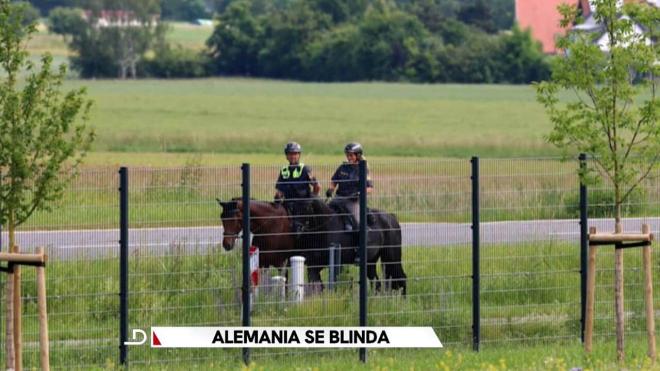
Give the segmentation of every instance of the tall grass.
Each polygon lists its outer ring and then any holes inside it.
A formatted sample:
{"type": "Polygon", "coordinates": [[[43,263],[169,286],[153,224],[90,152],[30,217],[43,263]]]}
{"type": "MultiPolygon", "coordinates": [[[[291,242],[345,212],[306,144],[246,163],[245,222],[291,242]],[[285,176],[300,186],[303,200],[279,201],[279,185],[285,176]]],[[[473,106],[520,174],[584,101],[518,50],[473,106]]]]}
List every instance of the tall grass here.
{"type": "MultiPolygon", "coordinates": [[[[481,267],[482,341],[486,349],[504,344],[532,344],[536,341],[575,341],[580,335],[579,254],[577,245],[555,242],[528,244],[483,246],[481,267]]],[[[224,326],[240,325],[240,252],[227,253],[219,249],[191,254],[173,246],[159,255],[138,251],[130,257],[129,327],[147,329],[151,326],[224,326]]],[[[47,269],[52,363],[61,368],[96,366],[116,363],[118,334],[118,263],[115,257],[104,260],[76,260],[51,262],[47,269]]],[[[449,350],[467,349],[471,341],[471,251],[469,246],[404,248],[403,264],[408,277],[408,297],[379,292],[371,288],[369,296],[369,326],[432,326],[449,350]]],[[[357,267],[347,266],[341,276],[338,290],[309,295],[303,303],[283,303],[263,295],[258,298],[252,314],[252,324],[260,326],[355,326],[358,320],[357,267]]],[[[210,359],[223,363],[237,361],[240,350],[153,350],[147,347],[132,347],[129,352],[132,364],[193,361],[203,363],[210,359]]],[[[631,335],[643,333],[645,327],[642,283],[639,252],[626,253],[626,292],[627,332],[631,335]]],[[[613,329],[612,294],[612,252],[602,248],[598,258],[596,324],[597,339],[607,338],[613,329]]],[[[30,368],[38,363],[36,303],[33,271],[24,269],[24,329],[26,348],[26,363],[30,368]]],[[[273,356],[277,350],[258,350],[254,357],[273,356]]],[[[660,278],[656,263],[656,281],[660,278]]]]}
{"type": "MultiPolygon", "coordinates": [[[[192,157],[185,166],[174,168],[129,168],[130,223],[132,228],[165,226],[172,227],[219,225],[219,210],[215,198],[227,200],[241,195],[240,166],[200,167],[199,158],[192,157]]],[[[437,160],[430,159],[402,160],[373,158],[369,162],[375,190],[369,197],[369,206],[394,213],[403,222],[439,222],[466,223],[471,220],[471,188],[469,159],[437,160]]],[[[556,159],[514,159],[510,160],[482,160],[481,182],[481,214],[483,222],[518,220],[564,219],[577,218],[579,181],[575,171],[577,165],[574,161],[562,162],[556,159]]],[[[51,211],[37,213],[22,229],[91,229],[118,228],[118,167],[86,168],[51,211]]],[[[624,207],[627,217],[657,215],[660,210],[659,172],[654,174],[624,207]]],[[[252,169],[251,196],[261,200],[271,200],[280,165],[253,165],[252,169]]],[[[590,188],[590,217],[607,217],[611,206],[612,189],[606,184],[590,188]]],[[[311,165],[324,190],[327,186],[336,165],[311,165]]]]}

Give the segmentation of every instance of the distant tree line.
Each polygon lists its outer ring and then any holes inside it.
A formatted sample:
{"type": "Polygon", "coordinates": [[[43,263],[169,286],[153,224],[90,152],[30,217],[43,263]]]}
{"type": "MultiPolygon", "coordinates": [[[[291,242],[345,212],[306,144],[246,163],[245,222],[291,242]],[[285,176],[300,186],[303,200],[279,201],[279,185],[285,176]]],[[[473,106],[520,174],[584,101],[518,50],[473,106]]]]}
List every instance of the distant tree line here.
{"type": "Polygon", "coordinates": [[[549,66],[539,47],[527,32],[523,32],[513,25],[512,17],[498,18],[494,14],[512,14],[513,1],[474,0],[470,1],[442,0],[401,0],[397,2],[380,0],[295,0],[284,2],[252,0],[232,0],[217,18],[219,22],[207,44],[211,52],[212,66],[216,74],[254,76],[319,81],[398,80],[422,82],[509,83],[524,83],[546,79],[549,74],[549,66]]]}
{"type": "Polygon", "coordinates": [[[131,2],[118,0],[85,0],[91,9],[130,9],[143,21],[140,27],[95,27],[94,19],[80,17],[83,11],[59,7],[51,10],[49,20],[52,31],[64,35],[75,52],[72,65],[85,77],[113,77],[131,75],[161,77],[246,76],[313,81],[357,81],[368,80],[432,82],[491,83],[525,83],[547,79],[550,72],[548,61],[528,32],[522,31],[513,24],[513,0],[216,0],[212,5],[218,12],[214,31],[207,41],[206,51],[198,52],[168,45],[164,37],[166,28],[163,22],[149,23],[149,14],[162,13],[162,7],[171,0],[144,0],[131,2]]]}

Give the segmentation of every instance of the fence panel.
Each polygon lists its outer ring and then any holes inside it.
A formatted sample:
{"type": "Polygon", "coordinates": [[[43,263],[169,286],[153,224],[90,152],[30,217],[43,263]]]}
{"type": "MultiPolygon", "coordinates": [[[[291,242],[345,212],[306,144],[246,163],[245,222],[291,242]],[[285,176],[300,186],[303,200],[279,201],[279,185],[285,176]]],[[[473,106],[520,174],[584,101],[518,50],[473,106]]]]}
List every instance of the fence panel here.
{"type": "MultiPolygon", "coordinates": [[[[66,191],[62,200],[55,204],[51,212],[38,212],[25,224],[20,227],[17,234],[17,243],[23,252],[32,252],[39,246],[44,246],[49,258],[46,270],[51,364],[54,369],[88,369],[116,363],[118,340],[118,289],[119,285],[118,248],[118,191],[118,173],[116,168],[84,169],[66,191]]],[[[25,267],[22,274],[24,368],[39,368],[38,326],[35,273],[33,268],[25,267]]],[[[0,364],[4,366],[5,323],[3,309],[0,360],[0,364]]],[[[3,250],[7,245],[7,230],[2,230],[3,250]]],[[[2,292],[2,309],[6,305],[2,292]]],[[[1,279],[6,280],[4,273],[1,279]]]]}
{"type": "MultiPolygon", "coordinates": [[[[405,298],[396,292],[370,290],[368,318],[371,326],[433,326],[444,345],[449,346],[470,344],[472,336],[472,303],[471,202],[470,160],[420,160],[369,162],[370,173],[374,183],[374,190],[368,199],[369,207],[397,217],[401,225],[403,271],[407,277],[407,294],[405,298]]],[[[396,267],[397,262],[379,264],[378,271],[379,277],[383,277],[383,267],[396,267]]],[[[386,279],[384,286],[394,285],[386,279]]],[[[370,249],[378,248],[370,245],[370,249]]]]}
{"type": "MultiPolygon", "coordinates": [[[[599,246],[596,260],[596,281],[594,331],[594,338],[611,339],[615,336],[614,282],[614,246],[599,246]]],[[[660,235],[660,170],[656,170],[634,191],[622,206],[622,223],[624,232],[639,233],[643,223],[649,224],[651,230],[656,236],[660,235]]],[[[644,273],[642,263],[641,248],[624,249],[624,307],[626,336],[645,336],[646,330],[644,292],[644,273]]],[[[614,188],[610,182],[605,181],[589,187],[589,227],[596,227],[599,232],[614,233],[614,188]]],[[[654,253],[653,274],[654,288],[660,287],[660,268],[658,255],[654,253]]],[[[654,294],[654,308],[660,308],[660,295],[654,294]]],[[[593,160],[588,160],[589,166],[593,168],[595,164],[593,160]]],[[[652,247],[657,247],[657,238],[652,247]]]]}
{"type": "Polygon", "coordinates": [[[575,339],[580,337],[580,262],[579,225],[579,180],[576,172],[578,161],[562,162],[556,159],[526,159],[494,160],[486,159],[481,161],[481,325],[482,343],[527,342],[539,340],[575,339]]]}
{"type": "MultiPolygon", "coordinates": [[[[323,191],[328,188],[334,166],[315,165],[309,167],[317,180],[321,195],[313,200],[292,198],[282,203],[272,203],[282,166],[263,166],[252,166],[251,183],[251,195],[256,200],[252,204],[257,208],[251,212],[253,227],[253,245],[259,248],[260,278],[252,314],[252,326],[358,326],[358,267],[354,265],[357,242],[357,233],[354,239],[349,238],[332,245],[335,249],[332,258],[336,264],[334,280],[330,282],[330,247],[334,234],[325,233],[334,220],[323,191]],[[291,256],[302,256],[305,260],[305,284],[300,291],[293,281],[295,273],[288,269],[291,256]],[[307,207],[303,206],[289,217],[286,210],[292,202],[309,202],[307,207]],[[295,229],[297,222],[301,227],[297,234],[295,229]],[[311,216],[316,212],[320,216],[311,216]],[[285,269],[279,269],[283,264],[285,269]]],[[[338,349],[261,349],[252,351],[255,358],[291,355],[332,354],[338,349]]],[[[288,177],[296,184],[313,185],[307,180],[295,180],[296,175],[292,172],[288,177]]]]}
{"type": "MultiPolygon", "coordinates": [[[[221,210],[215,198],[225,201],[240,195],[241,174],[240,166],[220,168],[206,168],[187,166],[182,168],[162,169],[130,168],[129,173],[129,213],[130,225],[129,248],[129,329],[136,328],[147,330],[152,326],[240,326],[241,248],[238,239],[232,251],[225,251],[222,246],[221,210]]],[[[219,350],[212,352],[201,349],[153,349],[145,346],[129,348],[128,360],[130,365],[187,364],[197,362],[203,365],[223,364],[240,360],[240,351],[236,349],[219,350]]]]}

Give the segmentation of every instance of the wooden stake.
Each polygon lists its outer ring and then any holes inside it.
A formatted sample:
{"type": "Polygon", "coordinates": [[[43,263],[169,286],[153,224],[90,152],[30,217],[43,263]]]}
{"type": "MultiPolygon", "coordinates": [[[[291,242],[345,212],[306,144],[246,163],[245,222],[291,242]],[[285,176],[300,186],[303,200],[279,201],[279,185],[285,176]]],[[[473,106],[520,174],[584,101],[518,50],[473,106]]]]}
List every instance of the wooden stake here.
{"type": "MultiPolygon", "coordinates": [[[[593,329],[594,321],[595,290],[595,281],[596,261],[597,247],[589,245],[589,250],[587,270],[587,290],[585,322],[585,330],[584,341],[585,351],[589,354],[592,350],[593,329]]],[[[596,234],[596,228],[594,227],[590,227],[590,234],[596,234]]]]}
{"type": "MultiPolygon", "coordinates": [[[[43,266],[36,267],[37,273],[37,288],[38,310],[39,324],[40,346],[40,358],[41,370],[46,371],[50,371],[49,360],[49,344],[48,327],[47,304],[46,286],[45,267],[43,266]]],[[[42,247],[37,248],[37,253],[42,255],[45,259],[44,248],[42,247]]]]}
{"type": "MultiPolygon", "coordinates": [[[[22,371],[22,326],[21,319],[22,321],[21,296],[21,267],[17,263],[14,267],[14,282],[13,303],[14,311],[13,309],[14,327],[14,355],[15,364],[14,371],[22,371]]],[[[15,252],[20,252],[19,246],[16,246],[15,252]]]]}
{"type": "MultiPolygon", "coordinates": [[[[655,363],[656,355],[655,327],[653,297],[652,272],[652,266],[651,245],[647,246],[644,246],[642,250],[645,279],[645,293],[646,315],[648,350],[648,355],[655,363]]],[[[642,224],[642,233],[649,233],[649,226],[646,224],[642,224]]]]}
{"type": "Polygon", "coordinates": [[[0,252],[0,261],[6,261],[18,264],[45,264],[47,260],[46,255],[42,254],[30,254],[12,253],[0,252]]]}
{"type": "Polygon", "coordinates": [[[6,325],[5,332],[5,339],[6,369],[13,369],[15,365],[14,354],[15,356],[13,337],[14,333],[13,296],[13,286],[14,276],[12,272],[7,275],[7,280],[5,283],[5,296],[6,300],[5,315],[5,321],[6,325]]]}
{"type": "MultiPolygon", "coordinates": [[[[625,316],[624,309],[624,287],[623,264],[623,249],[619,249],[615,248],[615,301],[616,323],[616,338],[617,360],[621,362],[623,361],[625,356],[624,349],[625,316]]],[[[620,224],[617,224],[615,233],[620,234],[622,231],[620,224]]]]}

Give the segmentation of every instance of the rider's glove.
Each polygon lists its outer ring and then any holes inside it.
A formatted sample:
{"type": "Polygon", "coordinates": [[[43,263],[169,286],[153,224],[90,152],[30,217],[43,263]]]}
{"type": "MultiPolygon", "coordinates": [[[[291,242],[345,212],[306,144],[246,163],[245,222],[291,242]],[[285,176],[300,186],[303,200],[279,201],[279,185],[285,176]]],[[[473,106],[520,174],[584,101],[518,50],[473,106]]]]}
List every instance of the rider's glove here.
{"type": "Polygon", "coordinates": [[[329,189],[331,188],[327,189],[326,193],[326,197],[330,198],[331,196],[332,198],[333,190],[334,189],[329,189]]]}

